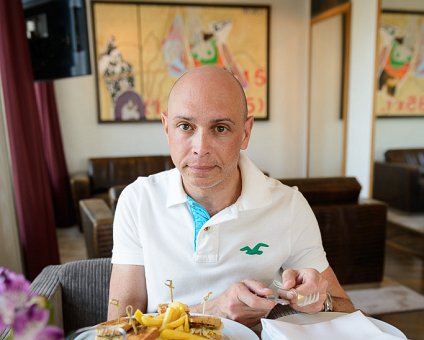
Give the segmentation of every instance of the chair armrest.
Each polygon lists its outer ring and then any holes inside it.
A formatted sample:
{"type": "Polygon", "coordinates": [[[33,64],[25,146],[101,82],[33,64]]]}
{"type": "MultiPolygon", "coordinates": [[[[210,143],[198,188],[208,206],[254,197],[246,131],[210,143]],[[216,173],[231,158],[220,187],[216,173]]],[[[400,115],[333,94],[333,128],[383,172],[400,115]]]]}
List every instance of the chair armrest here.
{"type": "Polygon", "coordinates": [[[385,202],[392,207],[402,210],[409,211],[416,211],[419,207],[419,185],[420,169],[418,165],[412,165],[396,163],[390,163],[380,162],[376,161],[374,165],[373,197],[377,199],[385,202]]]}
{"type": "Polygon", "coordinates": [[[81,214],[81,219],[87,250],[87,254],[89,258],[111,257],[111,253],[113,244],[113,232],[112,228],[113,224],[113,216],[111,210],[103,199],[93,198],[95,199],[84,199],[79,202],[81,214]]]}
{"type": "Polygon", "coordinates": [[[46,296],[52,305],[53,315],[53,324],[63,329],[62,297],[62,289],[59,280],[59,273],[62,267],[61,265],[52,265],[44,268],[41,273],[37,276],[31,284],[31,290],[38,295],[46,296]]]}
{"type": "Polygon", "coordinates": [[[116,209],[117,203],[120,195],[124,189],[125,189],[126,185],[117,185],[112,187],[108,190],[110,205],[110,206],[112,210],[112,214],[114,214],[116,209]]]}
{"type": "Polygon", "coordinates": [[[88,175],[85,173],[77,173],[72,175],[70,179],[71,192],[73,204],[74,206],[77,218],[77,222],[81,230],[81,225],[79,205],[79,201],[83,199],[89,198],[91,196],[90,191],[90,183],[88,175]]]}

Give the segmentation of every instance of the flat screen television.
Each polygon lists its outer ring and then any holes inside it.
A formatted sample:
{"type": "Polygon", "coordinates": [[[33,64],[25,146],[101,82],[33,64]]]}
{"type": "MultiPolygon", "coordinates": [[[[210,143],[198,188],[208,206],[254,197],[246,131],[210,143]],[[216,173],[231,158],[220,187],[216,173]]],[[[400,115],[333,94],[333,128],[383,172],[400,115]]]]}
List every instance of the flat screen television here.
{"type": "Polygon", "coordinates": [[[24,11],[26,30],[31,58],[33,71],[35,80],[50,80],[91,74],[87,26],[85,4],[85,0],[22,0],[24,11]]]}

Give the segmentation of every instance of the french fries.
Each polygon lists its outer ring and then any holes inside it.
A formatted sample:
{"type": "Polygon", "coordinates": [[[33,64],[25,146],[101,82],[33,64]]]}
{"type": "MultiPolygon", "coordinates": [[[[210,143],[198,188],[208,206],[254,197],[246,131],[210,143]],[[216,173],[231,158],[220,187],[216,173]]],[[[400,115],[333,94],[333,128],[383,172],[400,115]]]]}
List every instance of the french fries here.
{"type": "Polygon", "coordinates": [[[143,326],[154,327],[159,329],[161,339],[192,340],[204,340],[204,338],[198,336],[190,333],[189,317],[188,312],[188,307],[184,304],[177,301],[173,301],[168,306],[165,313],[157,315],[143,314],[138,308],[134,314],[134,319],[143,326]]]}

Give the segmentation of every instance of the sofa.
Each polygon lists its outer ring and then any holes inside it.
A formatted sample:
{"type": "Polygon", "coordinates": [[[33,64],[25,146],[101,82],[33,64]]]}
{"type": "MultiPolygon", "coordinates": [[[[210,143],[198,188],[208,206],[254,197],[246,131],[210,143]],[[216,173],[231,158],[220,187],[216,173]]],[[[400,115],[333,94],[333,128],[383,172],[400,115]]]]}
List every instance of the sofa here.
{"type": "Polygon", "coordinates": [[[392,149],[385,152],[385,161],[375,161],[374,166],[373,198],[386,202],[390,207],[407,212],[420,212],[424,211],[424,148],[418,148],[414,149],[392,149]]]}
{"type": "MultiPolygon", "coordinates": [[[[386,204],[373,200],[358,200],[361,187],[357,180],[352,177],[333,177],[331,178],[309,178],[279,179],[283,183],[290,186],[297,186],[308,201],[318,221],[322,236],[323,243],[329,261],[342,284],[349,284],[381,281],[383,275],[386,217],[387,209],[386,204]]],[[[111,203],[107,204],[99,199],[82,200],[80,203],[84,230],[86,241],[89,257],[111,257],[113,221],[113,212],[109,205],[114,206],[113,200],[116,201],[125,186],[114,186],[109,191],[111,203]]]]}
{"type": "Polygon", "coordinates": [[[87,171],[83,173],[78,173],[73,175],[70,180],[73,203],[77,216],[77,221],[82,231],[82,225],[80,208],[79,203],[82,199],[95,198],[102,198],[108,205],[110,201],[108,191],[112,187],[118,185],[126,185],[132,182],[139,176],[147,176],[161,171],[170,169],[174,167],[171,157],[168,155],[154,155],[150,156],[109,157],[88,158],[87,171]]]}

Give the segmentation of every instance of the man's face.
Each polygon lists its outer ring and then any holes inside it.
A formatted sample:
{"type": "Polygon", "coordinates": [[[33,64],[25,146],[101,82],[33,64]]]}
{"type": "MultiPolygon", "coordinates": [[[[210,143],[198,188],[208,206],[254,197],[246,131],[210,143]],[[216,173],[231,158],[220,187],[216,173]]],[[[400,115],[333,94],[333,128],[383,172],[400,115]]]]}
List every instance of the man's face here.
{"type": "Polygon", "coordinates": [[[248,143],[253,122],[253,118],[244,119],[241,91],[234,79],[226,72],[212,68],[202,68],[185,75],[175,86],[170,96],[168,104],[168,113],[162,117],[172,158],[182,176],[184,185],[187,191],[199,189],[219,189],[238,177],[238,164],[240,149],[246,149],[248,143]]]}

